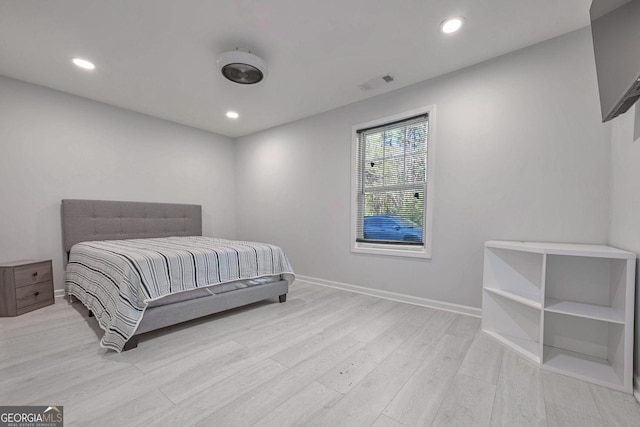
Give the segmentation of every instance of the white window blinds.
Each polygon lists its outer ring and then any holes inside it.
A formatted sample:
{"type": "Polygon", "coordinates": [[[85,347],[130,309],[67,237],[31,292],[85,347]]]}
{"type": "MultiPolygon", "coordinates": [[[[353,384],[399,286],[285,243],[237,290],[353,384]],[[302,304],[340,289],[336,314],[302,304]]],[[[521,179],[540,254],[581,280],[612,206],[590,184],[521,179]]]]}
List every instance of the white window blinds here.
{"type": "Polygon", "coordinates": [[[380,244],[401,245],[422,245],[429,236],[425,236],[425,215],[427,183],[427,145],[429,129],[429,120],[428,113],[375,127],[358,130],[357,185],[357,202],[356,241],[380,244]]]}

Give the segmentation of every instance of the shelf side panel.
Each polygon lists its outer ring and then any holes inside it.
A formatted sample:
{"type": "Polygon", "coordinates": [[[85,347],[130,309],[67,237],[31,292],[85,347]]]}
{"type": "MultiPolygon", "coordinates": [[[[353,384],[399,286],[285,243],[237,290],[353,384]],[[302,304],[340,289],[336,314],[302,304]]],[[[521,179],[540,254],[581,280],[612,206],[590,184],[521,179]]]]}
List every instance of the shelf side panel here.
{"type": "Polygon", "coordinates": [[[617,376],[623,383],[632,382],[633,372],[625,372],[625,330],[622,325],[610,324],[608,330],[608,351],[607,358],[617,376]]]}
{"type": "Polygon", "coordinates": [[[543,255],[541,254],[486,247],[485,252],[483,281],[484,287],[491,287],[507,291],[541,303],[542,264],[543,260],[543,255]]]}
{"type": "Polygon", "coordinates": [[[627,270],[628,260],[612,260],[611,264],[610,277],[609,281],[610,285],[609,294],[610,306],[625,319],[625,308],[626,304],[627,284],[627,270]]]}

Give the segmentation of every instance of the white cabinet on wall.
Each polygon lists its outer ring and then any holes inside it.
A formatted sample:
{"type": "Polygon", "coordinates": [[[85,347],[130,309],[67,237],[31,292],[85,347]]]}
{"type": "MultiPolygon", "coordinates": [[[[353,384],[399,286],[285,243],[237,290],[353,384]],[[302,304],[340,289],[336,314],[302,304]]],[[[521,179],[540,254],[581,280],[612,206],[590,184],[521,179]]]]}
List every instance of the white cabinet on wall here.
{"type": "Polygon", "coordinates": [[[483,331],[517,352],[548,370],[571,376],[628,393],[632,392],[632,372],[635,269],[636,254],[607,246],[532,242],[489,241],[485,243],[483,289],[482,326],[483,331]]]}

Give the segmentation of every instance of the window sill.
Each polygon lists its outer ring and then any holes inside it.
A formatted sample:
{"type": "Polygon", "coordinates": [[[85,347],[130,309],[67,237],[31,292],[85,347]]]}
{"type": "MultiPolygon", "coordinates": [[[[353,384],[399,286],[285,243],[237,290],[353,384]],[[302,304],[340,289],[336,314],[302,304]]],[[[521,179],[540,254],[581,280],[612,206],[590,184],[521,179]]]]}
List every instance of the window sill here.
{"type": "Polygon", "coordinates": [[[431,259],[431,250],[424,246],[387,245],[389,244],[384,245],[368,243],[354,243],[350,252],[357,253],[401,257],[431,259]]]}

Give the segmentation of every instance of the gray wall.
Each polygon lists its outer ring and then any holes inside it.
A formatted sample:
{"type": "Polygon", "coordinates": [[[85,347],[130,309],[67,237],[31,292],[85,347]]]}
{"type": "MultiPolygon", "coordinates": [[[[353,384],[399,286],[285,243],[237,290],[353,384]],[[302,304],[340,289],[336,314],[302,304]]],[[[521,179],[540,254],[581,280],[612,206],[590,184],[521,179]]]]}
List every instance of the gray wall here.
{"type": "Polygon", "coordinates": [[[0,77],[0,259],[5,261],[30,258],[54,258],[55,288],[62,289],[64,285],[63,276],[60,212],[60,199],[77,198],[202,204],[203,208],[203,234],[231,238],[235,237],[234,186],[234,147],[231,139],[4,77],[0,77]]]}
{"type": "MultiPolygon", "coordinates": [[[[609,243],[613,246],[640,254],[640,104],[631,109],[611,122],[611,202],[609,243]]],[[[640,316],[638,312],[640,308],[640,293],[636,285],[636,312],[635,359],[634,363],[637,380],[640,366],[640,353],[638,349],[640,342],[640,316]]],[[[637,260],[636,282],[640,276],[640,261],[637,260]]]]}
{"type": "Polygon", "coordinates": [[[609,235],[610,126],[600,124],[595,72],[589,29],[584,29],[473,67],[235,141],[230,139],[18,81],[0,77],[0,259],[54,258],[57,289],[63,286],[59,201],[63,198],[84,198],[199,203],[204,207],[204,234],[274,242],[285,248],[298,274],[479,308],[481,304],[482,244],[487,239],[517,239],[606,243],[609,235]],[[351,254],[349,241],[350,211],[351,125],[431,104],[437,105],[437,155],[433,257],[432,261],[351,254]]]}
{"type": "Polygon", "coordinates": [[[481,304],[483,241],[498,239],[607,243],[608,232],[610,147],[608,126],[601,124],[590,29],[586,28],[461,71],[236,140],[237,238],[273,242],[285,248],[297,274],[479,308],[481,304]],[[430,104],[436,104],[437,144],[433,254],[432,261],[350,253],[350,160],[351,126],[430,104]]]}

